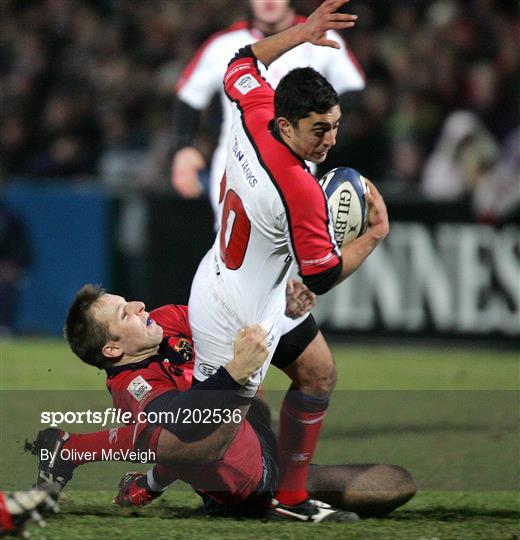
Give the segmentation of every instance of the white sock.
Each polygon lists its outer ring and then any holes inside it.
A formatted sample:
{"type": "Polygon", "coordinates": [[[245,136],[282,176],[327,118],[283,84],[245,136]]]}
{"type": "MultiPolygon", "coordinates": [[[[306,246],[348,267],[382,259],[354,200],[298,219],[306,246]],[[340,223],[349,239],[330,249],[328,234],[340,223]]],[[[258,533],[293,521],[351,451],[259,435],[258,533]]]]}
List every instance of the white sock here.
{"type": "Polygon", "coordinates": [[[163,487],[157,483],[153,475],[153,468],[148,470],[146,475],[147,477],[147,482],[149,487],[151,491],[160,492],[160,491],[164,491],[168,486],[163,487]]]}

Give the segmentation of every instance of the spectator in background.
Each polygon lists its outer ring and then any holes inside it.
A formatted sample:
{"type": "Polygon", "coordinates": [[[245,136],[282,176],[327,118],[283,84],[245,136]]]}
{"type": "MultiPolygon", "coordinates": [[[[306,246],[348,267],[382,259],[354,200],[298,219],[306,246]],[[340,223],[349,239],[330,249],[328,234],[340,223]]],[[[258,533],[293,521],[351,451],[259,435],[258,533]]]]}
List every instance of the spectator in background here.
{"type": "Polygon", "coordinates": [[[387,177],[390,147],[390,141],[387,117],[390,109],[390,97],[385,86],[377,81],[366,88],[361,106],[349,111],[344,112],[344,123],[347,127],[343,130],[341,124],[338,134],[336,147],[332,148],[324,166],[328,170],[337,167],[348,165],[362,172],[367,177],[379,182],[387,177]]]}
{"type": "MultiPolygon", "coordinates": [[[[198,172],[206,167],[206,160],[195,142],[200,114],[208,105],[216,93],[220,94],[223,118],[218,146],[212,157],[209,192],[211,203],[216,214],[219,203],[220,182],[225,171],[226,150],[231,124],[231,106],[224,93],[222,81],[229,60],[241,47],[304,22],[305,18],[297,14],[290,0],[249,0],[247,18],[212,36],[204,43],[184,71],[177,86],[177,95],[175,111],[175,130],[177,146],[172,165],[172,184],[182,197],[191,198],[199,197],[203,190],[198,177],[198,172]]],[[[329,36],[340,44],[340,50],[330,49],[326,47],[313,47],[305,43],[295,48],[291,53],[276,60],[267,70],[262,66],[262,76],[275,88],[286,73],[297,67],[311,66],[327,78],[340,96],[341,107],[344,112],[352,107],[352,102],[359,101],[359,95],[365,86],[364,74],[343,38],[336,31],[329,31],[329,36]]]]}
{"type": "MultiPolygon", "coordinates": [[[[51,0],[36,2],[0,1],[0,153],[8,176],[29,174],[104,175],[107,158],[124,161],[128,148],[143,161],[129,171],[144,178],[142,189],[169,188],[168,124],[172,103],[172,90],[184,66],[208,36],[234,22],[242,14],[244,3],[233,0],[160,0],[107,2],[80,0],[65,3],[51,0]],[[114,146],[113,124],[105,118],[121,117],[119,142],[114,146]],[[59,115],[68,116],[66,121],[56,124],[59,115]]],[[[337,145],[324,167],[348,164],[388,186],[399,176],[391,158],[394,148],[403,149],[402,140],[415,147],[417,161],[431,154],[447,115],[462,108],[475,113],[501,146],[519,124],[517,103],[520,74],[520,50],[518,44],[518,2],[514,0],[434,0],[430,2],[404,1],[389,3],[381,10],[381,2],[366,0],[356,3],[359,28],[349,35],[349,44],[367,76],[367,88],[362,106],[345,115],[337,145]]],[[[209,154],[218,136],[220,117],[215,108],[208,109],[201,138],[197,144],[209,154]]],[[[292,5],[297,12],[310,13],[318,0],[293,0],[292,5]]],[[[408,182],[410,192],[414,187],[413,180],[408,182]]]]}
{"type": "Polygon", "coordinates": [[[54,92],[49,98],[46,104],[42,115],[37,144],[40,149],[29,163],[27,167],[27,174],[39,177],[56,177],[86,175],[94,175],[99,152],[100,133],[96,116],[89,106],[89,98],[85,93],[78,90],[74,92],[54,92]]]}
{"type": "Polygon", "coordinates": [[[398,195],[405,196],[410,190],[414,191],[415,187],[419,185],[423,158],[421,151],[421,147],[415,138],[409,137],[402,137],[404,138],[394,140],[391,147],[391,160],[387,175],[382,177],[388,187],[387,192],[391,190],[394,195],[398,195]]]}
{"type": "Polygon", "coordinates": [[[485,181],[480,183],[474,195],[472,203],[474,213],[478,220],[493,223],[504,221],[516,217],[517,222],[520,216],[520,128],[516,128],[506,139],[495,165],[486,177],[485,181]]]}
{"type": "Polygon", "coordinates": [[[2,189],[3,175],[0,169],[0,335],[10,335],[15,328],[18,300],[18,289],[23,278],[25,271],[30,267],[30,246],[25,227],[20,219],[6,207],[2,199],[2,189]]]}
{"type": "Polygon", "coordinates": [[[466,111],[457,111],[448,117],[433,154],[428,158],[424,170],[422,181],[422,190],[426,197],[432,200],[443,201],[455,201],[472,195],[490,172],[498,157],[498,145],[493,137],[474,113],[466,111]]]}
{"type": "Polygon", "coordinates": [[[20,115],[13,114],[3,118],[0,124],[0,153],[5,169],[13,175],[22,174],[26,171],[27,160],[31,154],[31,147],[29,143],[27,131],[27,124],[20,115]]]}

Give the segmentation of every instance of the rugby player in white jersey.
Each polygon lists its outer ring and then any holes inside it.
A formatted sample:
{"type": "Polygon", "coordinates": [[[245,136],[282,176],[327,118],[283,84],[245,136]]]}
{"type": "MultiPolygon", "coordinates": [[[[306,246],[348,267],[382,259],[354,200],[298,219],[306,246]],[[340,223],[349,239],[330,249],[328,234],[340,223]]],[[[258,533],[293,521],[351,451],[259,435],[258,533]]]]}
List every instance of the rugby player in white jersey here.
{"type": "Polygon", "coordinates": [[[321,164],[334,144],[341,115],[337,94],[324,77],[311,68],[297,68],[286,74],[274,92],[257,68],[260,61],[267,67],[286,52],[306,42],[325,47],[339,47],[326,33],[329,29],[339,30],[353,26],[356,16],[336,13],[346,0],[325,0],[304,23],[245,47],[231,60],[224,79],[225,91],[232,105],[233,118],[227,149],[226,173],[222,180],[219,198],[220,230],[213,246],[201,262],[193,282],[189,304],[189,314],[197,355],[193,378],[202,381],[231,359],[233,337],[241,328],[258,322],[268,333],[269,355],[262,369],[251,377],[242,394],[247,399],[255,395],[271,361],[292,379],[292,385],[283,402],[280,419],[279,456],[281,475],[272,511],[274,517],[318,522],[324,518],[342,520],[341,513],[307,497],[306,482],[309,467],[336,378],[334,362],[330,351],[312,316],[292,321],[292,326],[284,319],[286,282],[294,260],[305,284],[315,293],[322,294],[353,273],[388,234],[389,226],[385,204],[375,186],[369,181],[370,193],[365,196],[369,209],[369,228],[361,237],[339,249],[334,239],[325,195],[307,168],[305,160],[321,164]]]}
{"type": "MultiPolygon", "coordinates": [[[[236,23],[226,29],[211,36],[202,46],[183,72],[176,89],[177,93],[174,124],[177,151],[174,157],[172,168],[172,184],[180,195],[187,198],[197,197],[202,193],[198,175],[200,170],[206,168],[206,159],[194,145],[200,112],[207,107],[215,94],[219,93],[223,116],[223,121],[218,145],[212,156],[210,174],[210,201],[216,214],[218,204],[219,184],[225,169],[226,147],[231,121],[231,108],[223,90],[222,80],[229,60],[241,47],[305,21],[305,17],[296,14],[289,0],[249,0],[249,15],[247,19],[236,23]]],[[[296,67],[311,66],[324,75],[339,94],[342,107],[354,106],[365,86],[364,75],[351,51],[338,33],[331,29],[329,37],[339,43],[340,49],[313,46],[309,44],[302,44],[277,60],[266,70],[261,66],[262,74],[274,88],[287,72],[296,67]]]]}

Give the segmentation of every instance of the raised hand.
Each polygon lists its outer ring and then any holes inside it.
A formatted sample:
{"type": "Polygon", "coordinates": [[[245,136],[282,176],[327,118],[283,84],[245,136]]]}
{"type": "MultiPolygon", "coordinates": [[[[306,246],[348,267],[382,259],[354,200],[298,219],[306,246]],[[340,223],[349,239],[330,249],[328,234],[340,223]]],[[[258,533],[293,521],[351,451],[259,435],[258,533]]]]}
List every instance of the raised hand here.
{"type": "Polygon", "coordinates": [[[340,48],[339,43],[333,40],[327,38],[326,33],[329,30],[343,30],[354,26],[357,19],[357,15],[339,13],[335,13],[339,8],[350,0],[325,0],[308,18],[304,24],[306,35],[306,41],[316,45],[332,47],[338,49],[340,48]]]}
{"type": "Polygon", "coordinates": [[[335,41],[327,38],[326,34],[327,30],[340,30],[353,27],[358,16],[350,14],[337,13],[335,12],[349,0],[325,0],[309,17],[306,22],[292,27],[282,32],[263,39],[253,44],[252,49],[257,59],[268,66],[286,52],[299,45],[306,42],[321,46],[325,46],[339,49],[340,45],[335,41]]]}

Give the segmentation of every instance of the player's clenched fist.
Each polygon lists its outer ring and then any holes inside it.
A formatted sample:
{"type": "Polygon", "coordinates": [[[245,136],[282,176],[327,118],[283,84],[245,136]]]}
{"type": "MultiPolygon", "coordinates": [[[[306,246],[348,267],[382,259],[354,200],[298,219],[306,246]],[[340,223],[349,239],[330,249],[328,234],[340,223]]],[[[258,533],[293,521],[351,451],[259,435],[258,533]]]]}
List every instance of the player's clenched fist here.
{"type": "Polygon", "coordinates": [[[234,345],[234,358],[227,364],[226,369],[235,380],[241,384],[245,384],[251,375],[257,371],[262,366],[268,355],[267,339],[267,333],[260,325],[256,324],[249,327],[241,329],[238,333],[234,345]]]}

